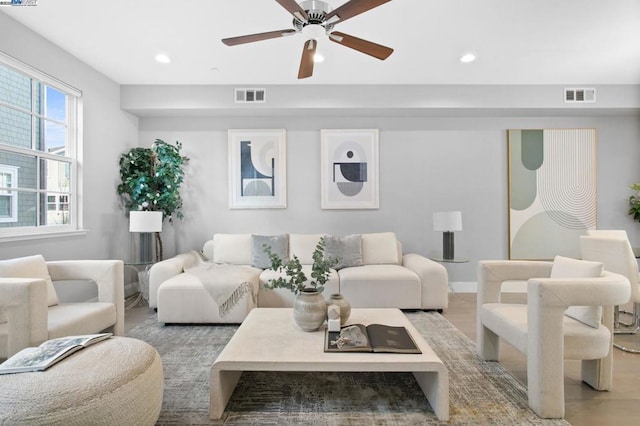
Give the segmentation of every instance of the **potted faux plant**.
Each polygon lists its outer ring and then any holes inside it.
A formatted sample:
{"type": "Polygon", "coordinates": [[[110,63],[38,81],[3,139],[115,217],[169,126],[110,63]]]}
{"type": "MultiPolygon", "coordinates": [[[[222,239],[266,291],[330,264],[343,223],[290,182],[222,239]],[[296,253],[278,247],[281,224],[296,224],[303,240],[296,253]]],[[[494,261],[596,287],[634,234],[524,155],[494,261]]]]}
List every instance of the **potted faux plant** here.
{"type": "Polygon", "coordinates": [[[271,251],[271,247],[267,244],[263,245],[264,252],[268,255],[271,262],[271,269],[285,274],[277,278],[269,280],[265,285],[266,289],[284,288],[293,292],[296,296],[293,308],[294,321],[305,331],[312,331],[317,330],[326,318],[327,305],[321,294],[324,289],[324,285],[329,279],[331,268],[337,263],[338,259],[324,258],[325,241],[322,237],[316,246],[312,256],[313,260],[311,279],[308,279],[297,256],[293,255],[291,259],[285,261],[271,251]]]}
{"type": "MultiPolygon", "coordinates": [[[[183,145],[179,141],[174,145],[167,143],[157,138],[150,148],[136,147],[121,155],[119,160],[121,181],[117,188],[117,192],[120,196],[127,211],[161,211],[164,219],[168,219],[172,224],[174,212],[179,220],[184,216],[180,210],[183,203],[179,190],[184,178],[183,166],[189,159],[179,153],[183,145]]],[[[162,244],[160,232],[155,232],[156,250],[156,261],[163,259],[162,244]]]]}

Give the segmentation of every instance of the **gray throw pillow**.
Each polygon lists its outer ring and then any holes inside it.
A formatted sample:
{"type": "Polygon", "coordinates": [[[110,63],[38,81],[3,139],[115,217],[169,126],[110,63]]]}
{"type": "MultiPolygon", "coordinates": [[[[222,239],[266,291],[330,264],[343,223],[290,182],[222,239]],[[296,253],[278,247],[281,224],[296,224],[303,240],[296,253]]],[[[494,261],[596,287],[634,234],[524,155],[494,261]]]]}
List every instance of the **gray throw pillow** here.
{"type": "Polygon", "coordinates": [[[288,260],[289,255],[288,242],[288,234],[284,234],[282,235],[274,236],[252,235],[253,254],[252,257],[252,266],[263,269],[267,269],[271,268],[271,262],[264,250],[264,244],[270,246],[271,252],[279,256],[284,261],[288,260]]]}
{"type": "Polygon", "coordinates": [[[362,249],[362,239],[360,234],[354,234],[340,237],[336,236],[325,236],[325,258],[333,258],[338,260],[338,263],[333,268],[337,270],[348,267],[361,266],[363,265],[362,249]]]}

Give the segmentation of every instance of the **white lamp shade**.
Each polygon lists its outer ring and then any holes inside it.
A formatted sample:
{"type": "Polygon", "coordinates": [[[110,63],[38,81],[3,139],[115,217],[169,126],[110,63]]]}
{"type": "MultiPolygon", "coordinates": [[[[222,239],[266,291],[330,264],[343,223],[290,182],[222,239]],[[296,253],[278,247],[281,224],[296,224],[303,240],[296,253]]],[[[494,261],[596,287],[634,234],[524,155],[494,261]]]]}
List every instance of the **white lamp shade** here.
{"type": "Polygon", "coordinates": [[[433,215],[433,225],[434,231],[462,231],[462,215],[460,211],[448,211],[446,212],[435,212],[433,215]]]}
{"type": "Polygon", "coordinates": [[[130,211],[130,222],[129,231],[132,232],[148,233],[155,232],[162,232],[162,223],[163,215],[162,211],[130,211]]]}

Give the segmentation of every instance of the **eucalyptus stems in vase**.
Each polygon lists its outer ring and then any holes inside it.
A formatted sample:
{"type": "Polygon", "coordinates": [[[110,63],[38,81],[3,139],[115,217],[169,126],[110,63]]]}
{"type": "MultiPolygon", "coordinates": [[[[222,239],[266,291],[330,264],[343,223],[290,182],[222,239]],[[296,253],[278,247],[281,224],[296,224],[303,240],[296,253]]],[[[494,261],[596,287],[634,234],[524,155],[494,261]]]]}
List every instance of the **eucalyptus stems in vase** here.
{"type": "Polygon", "coordinates": [[[330,273],[330,269],[337,264],[338,259],[324,257],[325,243],[324,237],[321,237],[315,248],[312,256],[313,262],[310,281],[302,270],[302,266],[298,257],[294,254],[291,259],[285,261],[276,254],[271,251],[271,247],[266,244],[263,245],[263,249],[271,261],[271,269],[280,272],[284,272],[284,276],[269,280],[264,287],[269,289],[280,288],[285,288],[297,295],[303,291],[308,290],[314,290],[320,293],[324,290],[324,285],[329,279],[330,273]]]}
{"type": "Polygon", "coordinates": [[[310,278],[308,279],[297,256],[293,255],[291,259],[287,260],[282,259],[271,251],[271,247],[265,244],[263,248],[271,262],[271,269],[280,273],[279,277],[269,280],[264,286],[268,289],[283,288],[291,291],[297,296],[293,305],[293,319],[305,331],[313,331],[318,329],[323,323],[326,317],[327,311],[326,301],[321,294],[326,283],[329,279],[332,267],[337,263],[338,259],[324,257],[325,243],[323,236],[317,244],[312,256],[313,262],[310,278]]]}

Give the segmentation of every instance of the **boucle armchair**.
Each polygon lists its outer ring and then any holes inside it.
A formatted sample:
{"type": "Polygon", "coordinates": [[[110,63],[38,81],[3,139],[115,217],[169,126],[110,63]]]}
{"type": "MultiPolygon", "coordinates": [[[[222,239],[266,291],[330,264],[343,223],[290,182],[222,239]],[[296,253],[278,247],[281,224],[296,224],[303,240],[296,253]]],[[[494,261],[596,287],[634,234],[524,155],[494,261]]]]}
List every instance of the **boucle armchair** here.
{"type": "Polygon", "coordinates": [[[23,258],[0,261],[0,358],[7,358],[25,347],[36,346],[49,339],[71,335],[90,334],[109,330],[116,335],[124,335],[124,305],[123,262],[119,260],[78,260],[45,262],[41,255],[23,258]],[[98,290],[98,301],[82,303],[59,303],[52,282],[57,280],[90,280],[96,283],[98,290]]]}
{"type": "Polygon", "coordinates": [[[554,262],[530,261],[480,261],[478,267],[477,325],[477,350],[482,359],[498,361],[499,357],[500,339],[504,339],[527,357],[528,398],[530,407],[542,418],[564,418],[564,359],[582,359],[582,380],[597,390],[610,390],[612,383],[612,347],[613,305],[626,302],[630,295],[630,283],[623,275],[602,271],[602,264],[569,259],[584,265],[599,267],[599,273],[594,273],[592,278],[570,278],[571,274],[554,274],[554,262]],[[501,303],[501,283],[512,280],[527,280],[527,305],[501,303]],[[575,312],[596,307],[599,323],[588,325],[581,321],[589,321],[575,312]],[[568,307],[575,318],[569,317],[568,307]]]}

